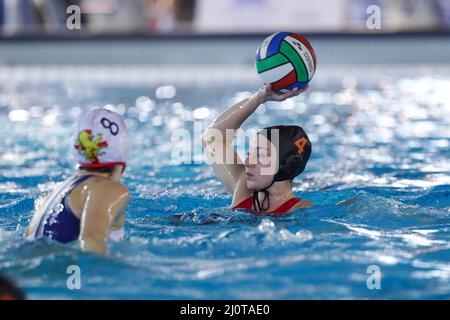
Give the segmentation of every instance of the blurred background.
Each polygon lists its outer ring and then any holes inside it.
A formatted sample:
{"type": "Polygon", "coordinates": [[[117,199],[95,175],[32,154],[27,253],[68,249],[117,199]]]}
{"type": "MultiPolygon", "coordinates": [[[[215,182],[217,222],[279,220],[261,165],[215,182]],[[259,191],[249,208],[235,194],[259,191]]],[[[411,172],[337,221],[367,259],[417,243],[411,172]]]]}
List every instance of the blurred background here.
{"type": "MultiPolygon", "coordinates": [[[[307,36],[313,44],[319,57],[319,66],[330,64],[357,63],[373,64],[378,63],[447,63],[450,55],[450,0],[444,0],[289,0],[48,0],[0,0],[0,80],[5,74],[3,66],[24,65],[136,65],[166,66],[174,72],[173,64],[196,65],[194,72],[189,71],[186,77],[198,76],[200,72],[198,67],[213,66],[240,68],[239,77],[246,73],[241,70],[247,69],[249,77],[254,76],[254,54],[261,41],[271,33],[282,31],[298,32],[307,36]]],[[[160,80],[167,72],[157,72],[160,80]]],[[[11,77],[11,70],[6,70],[7,78],[11,77]]],[[[95,71],[92,76],[103,74],[95,71]]],[[[177,69],[177,75],[184,74],[177,69]]],[[[224,73],[216,72],[217,77],[224,73]]]]}
{"type": "Polygon", "coordinates": [[[81,11],[81,32],[99,34],[124,33],[235,33],[256,33],[271,32],[285,29],[300,30],[304,32],[330,32],[337,33],[344,32],[357,33],[370,31],[366,25],[368,6],[375,5],[380,7],[383,28],[378,31],[387,32],[412,31],[435,31],[450,30],[450,0],[318,0],[314,1],[300,0],[162,0],[0,0],[0,26],[2,34],[6,36],[25,34],[44,34],[65,33],[69,31],[66,26],[68,15],[66,9],[72,5],[77,5],[81,11]]]}

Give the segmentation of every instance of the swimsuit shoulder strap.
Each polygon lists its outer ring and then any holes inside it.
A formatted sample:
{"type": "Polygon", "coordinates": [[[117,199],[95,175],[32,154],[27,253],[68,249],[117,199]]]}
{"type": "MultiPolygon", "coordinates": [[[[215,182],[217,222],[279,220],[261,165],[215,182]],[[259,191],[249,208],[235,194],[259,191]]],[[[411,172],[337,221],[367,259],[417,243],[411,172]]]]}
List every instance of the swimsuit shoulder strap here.
{"type": "Polygon", "coordinates": [[[67,210],[71,211],[70,207],[67,202],[69,193],[83,181],[87,179],[91,175],[87,175],[83,176],[74,176],[70,178],[61,184],[53,193],[42,206],[39,210],[42,214],[36,227],[33,232],[27,235],[27,239],[30,240],[36,239],[42,235],[45,225],[45,221],[47,221],[54,212],[56,207],[62,205],[63,210],[67,210]]]}
{"type": "Polygon", "coordinates": [[[275,210],[271,213],[275,214],[279,214],[286,213],[296,204],[302,200],[300,199],[295,197],[288,200],[275,210]]]}
{"type": "Polygon", "coordinates": [[[252,197],[251,197],[244,199],[244,200],[234,207],[234,209],[241,209],[252,210],[253,203],[252,198],[252,197]]]}
{"type": "MultiPolygon", "coordinates": [[[[284,203],[279,207],[272,212],[270,213],[275,214],[281,214],[286,213],[296,204],[302,200],[298,198],[291,198],[284,203]]],[[[234,207],[234,209],[240,209],[253,210],[253,204],[252,197],[251,197],[244,199],[244,200],[234,207]]]]}
{"type": "Polygon", "coordinates": [[[71,191],[73,190],[80,184],[84,181],[91,177],[93,175],[83,175],[81,176],[77,176],[73,177],[65,192],[63,200],[64,205],[68,208],[70,208],[70,206],[68,204],[68,199],[71,191]]]}
{"type": "Polygon", "coordinates": [[[59,185],[53,192],[52,196],[48,199],[47,200],[43,207],[44,211],[49,211],[53,206],[63,202],[65,199],[68,193],[72,190],[80,183],[90,177],[89,175],[85,176],[73,176],[64,182],[59,185]]]}

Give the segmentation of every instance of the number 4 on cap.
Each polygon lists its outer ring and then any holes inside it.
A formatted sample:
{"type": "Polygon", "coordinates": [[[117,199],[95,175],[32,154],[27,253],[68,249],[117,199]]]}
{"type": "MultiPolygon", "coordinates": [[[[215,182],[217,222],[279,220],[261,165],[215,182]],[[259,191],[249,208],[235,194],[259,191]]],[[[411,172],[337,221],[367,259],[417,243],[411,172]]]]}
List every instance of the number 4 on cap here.
{"type": "Polygon", "coordinates": [[[302,137],[300,138],[295,141],[295,144],[298,149],[298,153],[301,154],[303,153],[305,145],[306,145],[307,141],[308,140],[304,137],[302,137]]]}

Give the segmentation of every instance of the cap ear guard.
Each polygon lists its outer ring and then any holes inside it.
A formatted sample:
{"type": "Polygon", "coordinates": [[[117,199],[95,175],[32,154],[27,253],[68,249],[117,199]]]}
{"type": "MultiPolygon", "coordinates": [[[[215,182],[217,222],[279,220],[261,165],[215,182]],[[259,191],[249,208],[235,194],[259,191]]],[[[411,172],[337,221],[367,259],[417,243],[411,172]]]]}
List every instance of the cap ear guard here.
{"type": "Polygon", "coordinates": [[[291,180],[303,172],[309,159],[311,151],[311,144],[308,138],[305,133],[305,135],[298,139],[304,139],[305,143],[304,144],[303,150],[295,150],[295,152],[289,152],[286,156],[286,160],[283,160],[280,164],[280,169],[275,176],[275,181],[291,180]]]}
{"type": "Polygon", "coordinates": [[[260,131],[260,133],[265,135],[269,141],[277,145],[277,149],[279,157],[279,169],[274,177],[274,181],[278,181],[291,180],[303,172],[310,157],[312,149],[312,145],[305,131],[301,127],[292,125],[288,126],[280,125],[268,127],[260,131]],[[278,143],[272,140],[271,130],[275,129],[278,129],[278,143]]]}

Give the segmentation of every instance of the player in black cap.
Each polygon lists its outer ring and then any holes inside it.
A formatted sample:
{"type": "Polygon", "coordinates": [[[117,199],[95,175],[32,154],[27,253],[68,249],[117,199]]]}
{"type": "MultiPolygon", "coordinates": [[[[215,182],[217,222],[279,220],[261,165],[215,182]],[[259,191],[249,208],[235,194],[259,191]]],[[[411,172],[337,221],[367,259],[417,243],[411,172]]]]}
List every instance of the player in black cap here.
{"type": "Polygon", "coordinates": [[[294,125],[280,125],[268,127],[260,130],[251,144],[247,157],[243,163],[231,146],[232,138],[236,131],[249,116],[263,103],[267,101],[281,101],[299,94],[305,90],[294,89],[284,94],[278,94],[271,90],[270,85],[266,85],[252,96],[225,110],[218,118],[214,120],[202,136],[202,141],[215,173],[227,189],[233,193],[232,209],[243,209],[257,213],[280,214],[290,212],[299,207],[308,207],[313,204],[309,201],[300,199],[293,194],[292,187],[292,180],[304,170],[309,159],[312,149],[311,143],[306,133],[301,127],[294,125]]]}

